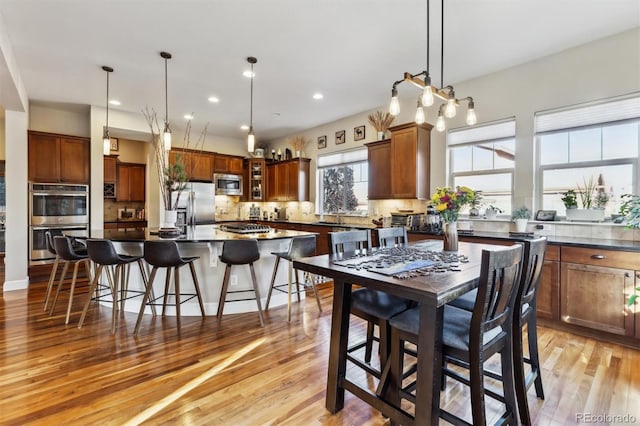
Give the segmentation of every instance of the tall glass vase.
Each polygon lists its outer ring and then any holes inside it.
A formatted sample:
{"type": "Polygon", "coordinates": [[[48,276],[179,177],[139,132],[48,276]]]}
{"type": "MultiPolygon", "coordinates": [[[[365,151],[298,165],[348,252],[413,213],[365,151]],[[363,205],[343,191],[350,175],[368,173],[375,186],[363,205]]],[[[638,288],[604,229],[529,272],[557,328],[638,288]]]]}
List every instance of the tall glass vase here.
{"type": "Polygon", "coordinates": [[[445,222],[443,225],[443,251],[458,251],[458,244],[457,221],[451,222],[445,222]]]}

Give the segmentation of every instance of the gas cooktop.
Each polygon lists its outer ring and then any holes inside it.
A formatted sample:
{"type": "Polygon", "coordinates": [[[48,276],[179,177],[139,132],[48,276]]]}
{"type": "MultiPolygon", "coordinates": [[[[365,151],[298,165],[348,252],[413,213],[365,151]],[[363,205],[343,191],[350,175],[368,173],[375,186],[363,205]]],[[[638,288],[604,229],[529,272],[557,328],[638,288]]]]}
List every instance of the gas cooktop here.
{"type": "Polygon", "coordinates": [[[220,229],[224,231],[244,234],[251,233],[266,233],[271,231],[271,227],[254,223],[235,222],[220,224],[220,229]]]}

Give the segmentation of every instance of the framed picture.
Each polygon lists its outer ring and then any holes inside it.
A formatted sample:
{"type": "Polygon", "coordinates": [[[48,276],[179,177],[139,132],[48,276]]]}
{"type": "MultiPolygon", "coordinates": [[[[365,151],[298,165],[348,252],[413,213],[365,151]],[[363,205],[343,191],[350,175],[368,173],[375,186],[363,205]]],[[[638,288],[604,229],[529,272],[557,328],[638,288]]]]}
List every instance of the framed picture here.
{"type": "Polygon", "coordinates": [[[354,141],[357,141],[365,139],[365,126],[363,125],[354,128],[354,141]]]}
{"type": "Polygon", "coordinates": [[[336,132],[335,137],[335,141],[336,145],[345,143],[345,130],[341,130],[341,131],[336,132]]]}
{"type": "Polygon", "coordinates": [[[556,210],[538,210],[535,216],[535,220],[540,221],[554,221],[556,216],[556,210]]]}
{"type": "Polygon", "coordinates": [[[318,146],[317,144],[318,149],[321,149],[326,148],[327,144],[326,136],[319,136],[318,139],[318,146]]]}
{"type": "Polygon", "coordinates": [[[110,150],[113,151],[118,151],[119,149],[119,140],[116,138],[110,138],[110,150]]]}

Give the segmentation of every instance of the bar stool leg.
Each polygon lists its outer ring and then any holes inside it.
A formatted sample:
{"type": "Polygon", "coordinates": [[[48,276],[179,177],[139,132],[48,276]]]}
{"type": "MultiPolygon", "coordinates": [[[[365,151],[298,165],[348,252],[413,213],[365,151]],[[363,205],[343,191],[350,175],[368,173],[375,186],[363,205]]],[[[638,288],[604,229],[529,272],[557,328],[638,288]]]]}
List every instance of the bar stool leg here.
{"type": "MultiPolygon", "coordinates": [[[[297,297],[297,301],[300,302],[301,301],[300,294],[300,284],[298,271],[296,268],[294,271],[295,275],[296,291],[297,297]]],[[[291,268],[293,268],[293,262],[292,260],[288,263],[290,263],[291,268]]]]}
{"type": "Polygon", "coordinates": [[[280,256],[276,256],[276,258],[273,271],[267,299],[265,309],[268,309],[274,286],[278,268],[280,260],[280,256]]]}
{"type": "Polygon", "coordinates": [[[163,303],[162,316],[165,316],[167,300],[169,292],[170,286],[170,281],[172,268],[171,267],[167,267],[166,275],[165,280],[165,287],[164,292],[163,303]]]}
{"type": "Polygon", "coordinates": [[[204,317],[205,315],[205,311],[201,294],[199,284],[193,263],[194,262],[190,262],[189,265],[192,277],[194,284],[197,297],[202,315],[204,317]]]}
{"type": "Polygon", "coordinates": [[[313,278],[310,279],[311,285],[311,287],[315,297],[317,304],[319,312],[322,312],[322,308],[315,282],[314,282],[313,278]]]}
{"type": "Polygon", "coordinates": [[[114,286],[112,296],[113,301],[112,306],[112,323],[111,332],[115,334],[117,312],[118,308],[118,298],[119,290],[118,288],[120,280],[121,268],[119,268],[120,264],[114,268],[115,271],[113,279],[113,284],[114,286]]]}
{"type": "Polygon", "coordinates": [[[217,313],[217,319],[219,325],[222,318],[223,313],[224,305],[226,298],[228,288],[230,273],[231,265],[227,264],[225,271],[221,293],[217,313]]]}
{"type": "Polygon", "coordinates": [[[175,299],[176,316],[177,324],[177,332],[178,336],[180,335],[181,325],[180,301],[180,284],[179,271],[179,267],[174,267],[174,277],[175,299]]]}
{"type": "Polygon", "coordinates": [[[60,292],[63,285],[64,278],[66,277],[67,269],[68,271],[69,262],[63,260],[64,265],[63,268],[55,295],[52,304],[49,314],[50,316],[53,315],[56,303],[60,292]]]}
{"type": "MultiPolygon", "coordinates": [[[[145,288],[145,293],[147,289],[147,288],[149,284],[149,279],[147,275],[147,271],[141,259],[140,258],[137,262],[143,281],[145,288]]],[[[155,305],[153,304],[151,305],[152,315],[156,317],[156,312],[155,305]]],[[[154,296],[153,288],[151,288],[150,295],[151,299],[155,299],[155,294],[154,296]]]]}
{"type": "Polygon", "coordinates": [[[73,272],[69,298],[66,316],[65,324],[69,324],[70,315],[73,301],[73,297],[77,278],[79,266],[80,266],[80,262],[76,261],[74,265],[74,270],[73,272]]]}
{"type": "Polygon", "coordinates": [[[81,328],[85,319],[90,303],[92,299],[92,293],[96,290],[100,275],[103,269],[103,265],[98,265],[93,278],[90,283],[87,300],[84,307],[78,324],[78,328],[81,328]]]}
{"type": "MultiPolygon", "coordinates": [[[[263,312],[262,314],[261,300],[258,286],[254,268],[253,263],[249,264],[253,285],[256,299],[261,326],[264,327],[263,312]]],[[[291,282],[289,285],[291,286],[291,282]]]]}
{"type": "Polygon", "coordinates": [[[152,287],[158,267],[153,267],[151,273],[149,277],[148,283],[142,302],[134,330],[134,335],[137,336],[142,318],[144,313],[145,307],[149,299],[149,297],[152,291],[152,287]]]}
{"type": "Polygon", "coordinates": [[[52,290],[59,263],[60,263],[60,258],[56,255],[48,283],[47,287],[45,300],[44,305],[44,311],[46,311],[52,290]]]}
{"type": "MultiPolygon", "coordinates": [[[[287,312],[288,314],[287,321],[291,322],[291,317],[292,295],[292,262],[288,262],[288,301],[287,312]]],[[[251,266],[253,272],[253,267],[251,264],[251,266]]],[[[298,294],[298,299],[299,297],[299,292],[298,294]]]]}

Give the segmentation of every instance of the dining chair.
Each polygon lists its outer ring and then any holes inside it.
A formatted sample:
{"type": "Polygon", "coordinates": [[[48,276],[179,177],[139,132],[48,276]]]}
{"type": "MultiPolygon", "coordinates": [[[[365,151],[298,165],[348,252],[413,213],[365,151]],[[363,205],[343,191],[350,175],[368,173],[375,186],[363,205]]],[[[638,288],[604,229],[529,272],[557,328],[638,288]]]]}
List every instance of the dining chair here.
{"type": "MultiPolygon", "coordinates": [[[[273,290],[284,292],[288,294],[288,298],[287,321],[291,321],[291,313],[292,295],[294,291],[297,296],[298,302],[300,302],[300,282],[298,270],[293,268],[293,261],[300,258],[314,256],[316,252],[316,235],[309,235],[292,238],[290,243],[289,248],[286,252],[272,252],[271,254],[275,256],[275,262],[266,303],[265,310],[268,310],[273,290]],[[275,282],[279,264],[281,259],[288,261],[288,280],[287,284],[276,285],[275,282]],[[294,282],[296,286],[296,291],[292,289],[294,282]],[[295,281],[292,279],[295,271],[295,281]],[[288,290],[283,290],[285,286],[288,290]]],[[[314,280],[311,280],[308,286],[303,283],[303,287],[310,287],[314,294],[319,311],[322,312],[322,308],[314,280]]]]}
{"type": "MultiPolygon", "coordinates": [[[[531,240],[520,240],[524,247],[522,273],[516,296],[515,308],[513,318],[513,340],[514,372],[519,415],[522,423],[526,425],[532,425],[527,398],[527,391],[534,383],[537,398],[544,399],[544,393],[542,381],[538,348],[536,302],[537,291],[541,278],[547,243],[546,236],[531,240]],[[524,356],[523,339],[523,328],[527,326],[528,357],[524,356]],[[525,375],[524,363],[530,364],[530,373],[525,375]]],[[[471,290],[448,304],[469,311],[473,311],[477,290],[471,290]]],[[[496,379],[501,379],[500,375],[490,372],[485,373],[496,379]]]]}
{"type": "MultiPolygon", "coordinates": [[[[444,305],[442,341],[442,359],[468,367],[468,377],[446,367],[443,362],[442,371],[443,375],[453,378],[470,387],[473,425],[486,425],[485,402],[485,394],[504,403],[505,409],[500,419],[514,425],[517,421],[517,405],[515,393],[512,347],[512,319],[521,272],[523,248],[519,243],[513,246],[490,250],[483,250],[481,268],[477,295],[472,312],[449,305],[444,305]],[[503,395],[484,387],[484,361],[498,353],[500,354],[503,395]]],[[[431,403],[427,401],[416,401],[412,391],[415,387],[415,382],[402,388],[403,364],[405,353],[405,342],[418,343],[420,317],[419,308],[412,308],[390,319],[391,333],[391,352],[390,361],[391,375],[396,381],[394,388],[400,390],[389,395],[392,404],[399,406],[401,397],[415,403],[431,403]]],[[[441,409],[440,417],[453,424],[468,424],[465,420],[441,409]]]]}
{"type": "Polygon", "coordinates": [[[378,235],[378,246],[381,248],[396,247],[408,244],[407,230],[406,227],[399,227],[394,227],[380,228],[376,230],[378,235]]]}
{"type": "MultiPolygon", "coordinates": [[[[410,301],[384,292],[367,288],[362,288],[352,291],[350,312],[354,315],[367,321],[367,332],[365,341],[357,343],[347,349],[347,359],[380,379],[382,366],[386,365],[389,353],[389,327],[388,320],[393,316],[407,309],[410,305],[410,301]],[[377,369],[370,365],[374,340],[378,342],[380,363],[381,368],[377,369]],[[364,362],[353,354],[364,346],[365,348],[364,362]],[[378,326],[378,338],[374,336],[374,327],[378,326]]],[[[352,252],[356,250],[366,250],[371,249],[371,230],[355,230],[353,231],[330,232],[330,253],[335,254],[352,252]]]]}

